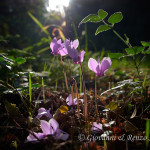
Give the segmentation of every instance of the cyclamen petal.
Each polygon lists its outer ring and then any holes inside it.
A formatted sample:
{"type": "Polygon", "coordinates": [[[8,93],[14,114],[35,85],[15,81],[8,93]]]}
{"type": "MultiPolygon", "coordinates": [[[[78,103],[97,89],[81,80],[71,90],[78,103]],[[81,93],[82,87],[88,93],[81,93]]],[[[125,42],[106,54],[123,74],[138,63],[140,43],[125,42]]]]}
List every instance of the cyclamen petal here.
{"type": "Polygon", "coordinates": [[[93,127],[92,125],[91,131],[102,132],[103,128],[103,127],[101,123],[93,122],[93,127]]]}
{"type": "Polygon", "coordinates": [[[46,120],[41,120],[41,128],[44,134],[45,133],[46,135],[50,135],[48,134],[52,135],[56,132],[59,127],[59,126],[58,122],[54,119],[53,118],[48,121],[50,122],[44,121],[46,120]]]}
{"type": "Polygon", "coordinates": [[[92,58],[90,58],[88,62],[88,65],[89,69],[96,73],[97,73],[96,67],[97,69],[98,64],[96,60],[92,58]]]}
{"type": "MultiPolygon", "coordinates": [[[[74,98],[72,102],[72,95],[70,93],[66,100],[67,105],[71,106],[71,104],[72,106],[74,101],[74,105],[77,105],[77,98],[74,98]]],[[[83,103],[83,99],[79,99],[82,103],[83,103]]]]}
{"type": "Polygon", "coordinates": [[[69,138],[69,134],[59,129],[56,131],[55,139],[59,139],[64,141],[68,139],[69,138]]]}
{"type": "Polygon", "coordinates": [[[79,45],[79,42],[77,38],[76,41],[75,39],[72,43],[72,45],[76,50],[79,45]]]}
{"type": "Polygon", "coordinates": [[[80,55],[77,49],[78,45],[79,45],[79,41],[77,39],[73,41],[73,42],[67,39],[66,39],[64,43],[64,47],[67,49],[68,55],[72,58],[74,63],[77,64],[81,64],[79,63],[83,62],[85,51],[84,50],[80,52],[80,55]]]}
{"type": "Polygon", "coordinates": [[[56,55],[61,54],[59,55],[64,56],[68,54],[66,50],[64,48],[64,43],[62,43],[61,39],[57,40],[56,37],[55,37],[50,44],[50,47],[52,51],[53,56],[54,55],[56,55]]]}
{"type": "Polygon", "coordinates": [[[102,72],[104,72],[109,69],[112,63],[110,59],[111,58],[108,58],[104,57],[101,64],[102,67],[101,68],[102,72]]]}
{"type": "Polygon", "coordinates": [[[50,128],[51,130],[49,122],[45,121],[46,120],[41,120],[41,128],[44,134],[47,135],[51,134],[51,131],[50,128]]]}
{"type": "Polygon", "coordinates": [[[40,140],[45,138],[47,136],[43,133],[37,133],[33,132],[31,135],[31,132],[27,138],[27,141],[33,141],[31,142],[36,141],[39,139],[40,140]]]}
{"type": "Polygon", "coordinates": [[[72,59],[78,57],[78,52],[74,47],[72,43],[72,42],[67,39],[66,39],[64,43],[64,45],[67,50],[68,54],[72,59]]]}
{"type": "Polygon", "coordinates": [[[50,134],[52,134],[52,135],[56,132],[59,127],[59,126],[58,122],[54,119],[52,119],[54,118],[50,119],[49,123],[50,127],[50,134]]]}
{"type": "Polygon", "coordinates": [[[85,52],[83,49],[80,53],[80,62],[83,62],[84,58],[85,52]]]}
{"type": "Polygon", "coordinates": [[[60,50],[59,51],[58,53],[62,56],[64,56],[68,54],[67,50],[68,49],[64,48],[60,50]]]}
{"type": "Polygon", "coordinates": [[[71,106],[73,103],[72,99],[72,95],[70,93],[66,100],[67,105],[71,106]]]}
{"type": "Polygon", "coordinates": [[[54,135],[52,136],[56,139],[65,140],[67,140],[69,136],[69,134],[59,129],[59,125],[57,121],[56,120],[52,118],[53,119],[48,120],[50,121],[48,122],[44,120],[41,120],[41,128],[43,132],[44,133],[35,133],[34,131],[32,135],[31,132],[27,138],[27,142],[38,142],[38,138],[39,140],[41,139],[45,139],[47,135],[54,135]]]}
{"type": "Polygon", "coordinates": [[[38,116],[37,114],[36,118],[40,119],[43,115],[49,118],[49,119],[52,118],[52,114],[50,114],[50,107],[47,111],[45,108],[40,108],[38,111],[38,116]]]}
{"type": "Polygon", "coordinates": [[[89,59],[88,64],[89,69],[95,72],[98,77],[103,76],[104,76],[104,75],[110,67],[112,63],[110,58],[108,58],[104,57],[102,61],[102,63],[100,63],[99,57],[98,59],[98,63],[95,59],[91,58],[89,59]]]}

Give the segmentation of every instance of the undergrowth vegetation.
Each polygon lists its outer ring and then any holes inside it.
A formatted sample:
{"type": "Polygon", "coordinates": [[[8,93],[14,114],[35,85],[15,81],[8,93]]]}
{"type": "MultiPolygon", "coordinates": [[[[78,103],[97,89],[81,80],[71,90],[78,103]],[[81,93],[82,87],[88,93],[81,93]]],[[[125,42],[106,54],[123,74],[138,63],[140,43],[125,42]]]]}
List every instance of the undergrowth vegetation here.
{"type": "Polygon", "coordinates": [[[149,61],[150,53],[150,42],[141,41],[142,44],[133,46],[130,42],[130,40],[125,33],[123,37],[114,29],[116,24],[122,21],[123,17],[122,12],[117,12],[109,16],[106,11],[99,9],[98,14],[91,14],[86,17],[79,23],[79,28],[84,23],[93,22],[101,24],[96,30],[95,35],[101,34],[105,31],[110,30],[128,47],[124,49],[119,53],[112,53],[104,49],[100,51],[93,52],[87,49],[88,41],[85,33],[85,48],[83,51],[78,35],[76,27],[74,25],[75,39],[66,38],[61,28],[56,25],[56,29],[60,36],[52,37],[46,28],[35,18],[30,11],[28,14],[36,24],[40,27],[47,37],[42,38],[41,41],[30,47],[24,48],[23,50],[15,49],[8,49],[5,39],[0,40],[2,48],[0,55],[0,118],[1,122],[0,127],[0,143],[1,141],[0,149],[66,149],[93,149],[97,150],[144,149],[149,149],[150,111],[149,105],[150,97],[150,89],[149,91],[150,81],[149,61]]]}

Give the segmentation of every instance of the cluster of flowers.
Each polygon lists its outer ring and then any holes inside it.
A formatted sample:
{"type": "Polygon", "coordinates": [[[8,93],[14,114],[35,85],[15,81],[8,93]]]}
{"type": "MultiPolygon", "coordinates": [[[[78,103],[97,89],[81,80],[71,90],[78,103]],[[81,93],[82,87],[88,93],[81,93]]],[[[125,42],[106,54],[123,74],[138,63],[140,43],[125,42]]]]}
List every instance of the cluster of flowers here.
{"type": "MultiPolygon", "coordinates": [[[[58,54],[62,56],[64,56],[68,54],[72,59],[75,64],[79,64],[83,62],[84,58],[85,51],[83,50],[79,53],[77,49],[78,45],[79,47],[79,43],[78,39],[77,39],[73,41],[71,41],[67,39],[66,39],[63,44],[60,38],[58,41],[56,38],[56,36],[52,41],[50,45],[51,51],[52,49],[52,54],[54,55],[58,55],[58,54]]],[[[95,59],[91,58],[89,59],[88,64],[89,69],[96,73],[96,74],[98,77],[103,76],[104,76],[104,75],[110,67],[112,63],[110,58],[108,57],[107,59],[105,56],[100,64],[100,61],[98,57],[98,63],[95,59]]]]}
{"type": "MultiPolygon", "coordinates": [[[[65,141],[66,140],[69,138],[69,134],[63,131],[59,128],[59,123],[53,118],[51,112],[50,114],[50,110],[51,109],[47,110],[44,108],[40,108],[38,111],[38,116],[37,114],[36,118],[40,119],[43,115],[50,119],[48,120],[50,121],[40,120],[40,123],[42,132],[40,133],[33,132],[28,135],[27,140],[28,141],[36,142],[43,139],[46,139],[47,135],[50,135],[54,137],[54,139],[63,140],[65,141]]],[[[60,38],[58,41],[55,36],[50,45],[51,50],[53,55],[58,55],[64,56],[68,54],[72,59],[75,64],[80,64],[83,62],[84,58],[85,51],[83,50],[79,53],[77,49],[78,45],[79,47],[79,43],[78,39],[71,41],[67,39],[66,39],[63,44],[60,38]]],[[[96,74],[98,77],[103,76],[110,67],[112,63],[110,59],[111,58],[107,58],[105,56],[100,64],[100,61],[98,57],[98,63],[95,59],[91,58],[89,59],[88,64],[89,69],[96,73],[96,74]]],[[[91,131],[95,132],[100,132],[103,130],[102,125],[102,124],[95,122],[94,121],[92,126],[91,131]]],[[[67,97],[66,102],[68,106],[77,105],[77,98],[73,99],[71,95],[71,94],[67,97]]],[[[83,104],[83,100],[79,100],[82,102],[83,104]]]]}
{"type": "MultiPolygon", "coordinates": [[[[47,110],[44,108],[40,108],[38,111],[38,113],[36,117],[36,118],[40,120],[40,123],[42,132],[38,133],[34,132],[30,133],[28,137],[27,138],[27,142],[37,142],[41,140],[45,140],[49,134],[50,135],[53,136],[54,139],[58,140],[62,140],[64,141],[68,139],[69,138],[69,134],[65,132],[60,129],[59,128],[59,123],[55,120],[50,112],[51,109],[50,108],[47,110]],[[43,116],[46,116],[49,120],[50,121],[41,120],[39,119],[43,116]]],[[[101,132],[103,128],[102,129],[102,124],[94,122],[93,123],[93,127],[92,125],[91,131],[96,132],[94,131],[98,132],[101,132]]],[[[70,93],[66,100],[66,102],[68,106],[72,106],[74,101],[74,105],[77,105],[77,100],[76,98],[72,99],[72,97],[70,93]]],[[[80,100],[83,104],[83,99],[81,99],[80,100]]]]}

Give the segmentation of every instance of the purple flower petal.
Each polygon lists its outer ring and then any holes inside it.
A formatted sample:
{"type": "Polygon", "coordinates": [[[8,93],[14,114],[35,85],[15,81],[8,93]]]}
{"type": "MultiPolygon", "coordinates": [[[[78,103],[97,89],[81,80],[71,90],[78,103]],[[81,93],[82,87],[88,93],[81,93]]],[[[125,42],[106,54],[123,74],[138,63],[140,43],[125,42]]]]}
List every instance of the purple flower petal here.
{"type": "Polygon", "coordinates": [[[50,114],[50,107],[49,110],[47,110],[44,108],[40,108],[38,111],[38,115],[35,117],[39,119],[44,115],[49,118],[52,118],[52,114],[50,114]]]}
{"type": "Polygon", "coordinates": [[[45,138],[47,136],[43,133],[36,133],[34,131],[32,135],[31,132],[27,138],[27,141],[33,141],[31,142],[36,141],[39,139],[40,140],[45,138]]]}
{"type": "Polygon", "coordinates": [[[100,76],[104,76],[104,75],[106,72],[110,67],[112,63],[110,58],[108,58],[104,57],[102,61],[102,63],[100,63],[99,57],[98,60],[98,64],[97,61],[95,59],[91,58],[89,59],[88,64],[89,69],[95,72],[96,74],[96,75],[100,77],[100,76]]]}
{"type": "Polygon", "coordinates": [[[52,119],[54,118],[50,119],[49,123],[50,127],[50,134],[52,134],[52,135],[56,132],[59,127],[59,126],[58,122],[54,119],[52,119]]]}
{"type": "MultiPolygon", "coordinates": [[[[71,106],[72,104],[73,106],[73,102],[74,100],[74,105],[77,105],[77,98],[74,98],[72,102],[72,95],[70,93],[66,100],[67,105],[71,106]]],[[[83,99],[79,99],[79,102],[80,100],[83,104],[83,99]]]]}
{"type": "Polygon", "coordinates": [[[95,122],[93,122],[93,127],[92,125],[91,131],[103,132],[102,131],[103,129],[102,124],[95,122]]]}
{"type": "Polygon", "coordinates": [[[96,60],[92,58],[90,58],[88,62],[88,65],[89,69],[96,73],[97,73],[96,67],[97,69],[98,64],[96,60]]]}
{"type": "Polygon", "coordinates": [[[108,58],[104,57],[101,64],[101,69],[104,74],[110,67],[112,63],[110,59],[111,58],[108,58]]]}
{"type": "Polygon", "coordinates": [[[80,53],[80,62],[83,62],[84,58],[85,51],[83,49],[80,53]]]}
{"type": "Polygon", "coordinates": [[[41,128],[44,134],[46,135],[51,134],[50,127],[50,126],[49,122],[45,121],[46,120],[41,120],[41,128]]]}
{"type": "Polygon", "coordinates": [[[55,37],[50,44],[50,47],[52,51],[52,54],[57,55],[58,55],[60,50],[63,49],[63,45],[61,41],[61,39],[60,39],[57,41],[56,37],[55,37]]]}
{"type": "Polygon", "coordinates": [[[78,57],[78,51],[73,47],[71,47],[71,42],[70,41],[66,39],[64,44],[66,49],[67,49],[68,55],[73,59],[78,57]]]}
{"type": "Polygon", "coordinates": [[[67,105],[71,106],[73,103],[72,99],[72,95],[70,93],[66,100],[67,105]]]}
{"type": "Polygon", "coordinates": [[[73,42],[68,40],[67,38],[64,43],[64,47],[67,49],[68,55],[72,58],[74,63],[77,64],[81,63],[82,62],[83,62],[85,51],[83,51],[85,50],[81,51],[80,55],[77,49],[76,50],[77,46],[78,48],[79,42],[78,40],[74,40],[73,42]]]}
{"type": "Polygon", "coordinates": [[[77,38],[76,41],[75,39],[72,43],[72,45],[76,50],[79,45],[79,42],[77,38]]]}
{"type": "Polygon", "coordinates": [[[55,139],[59,139],[65,141],[69,138],[69,134],[59,129],[56,131],[55,139]]]}
{"type": "Polygon", "coordinates": [[[64,56],[68,54],[68,52],[66,48],[64,48],[60,50],[59,51],[58,53],[62,56],[64,56]]]}

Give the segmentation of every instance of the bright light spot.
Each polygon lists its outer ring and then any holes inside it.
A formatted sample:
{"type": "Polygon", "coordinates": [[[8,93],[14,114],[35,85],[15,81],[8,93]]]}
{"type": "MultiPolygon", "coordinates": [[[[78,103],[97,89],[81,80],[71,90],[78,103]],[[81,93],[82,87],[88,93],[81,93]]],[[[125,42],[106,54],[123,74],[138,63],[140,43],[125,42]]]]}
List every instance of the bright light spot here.
{"type": "Polygon", "coordinates": [[[48,0],[48,4],[47,9],[49,11],[54,11],[63,12],[64,11],[64,7],[68,7],[69,5],[69,1],[71,0],[48,0]]]}

